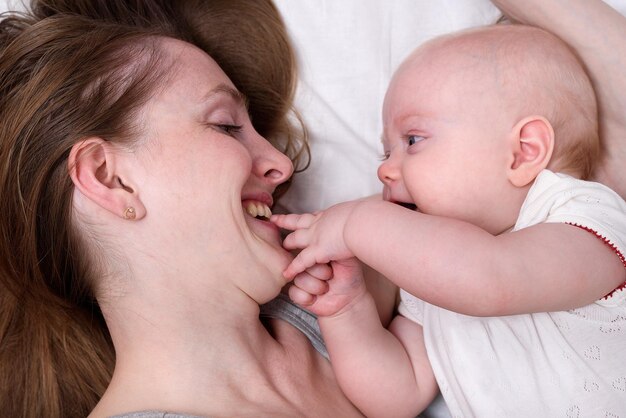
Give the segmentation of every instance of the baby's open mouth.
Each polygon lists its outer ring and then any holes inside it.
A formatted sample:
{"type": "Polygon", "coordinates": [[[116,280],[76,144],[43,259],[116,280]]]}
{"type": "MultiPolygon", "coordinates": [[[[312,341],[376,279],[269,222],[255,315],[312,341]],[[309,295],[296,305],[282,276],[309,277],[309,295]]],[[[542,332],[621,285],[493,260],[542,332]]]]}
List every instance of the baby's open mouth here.
{"type": "Polygon", "coordinates": [[[260,202],[251,200],[243,201],[243,207],[246,213],[251,216],[257,219],[268,221],[272,214],[271,210],[267,204],[260,202]]]}
{"type": "Polygon", "coordinates": [[[401,202],[397,201],[399,202],[393,202],[401,206],[410,210],[415,211],[417,210],[417,206],[414,204],[413,203],[401,202]]]}

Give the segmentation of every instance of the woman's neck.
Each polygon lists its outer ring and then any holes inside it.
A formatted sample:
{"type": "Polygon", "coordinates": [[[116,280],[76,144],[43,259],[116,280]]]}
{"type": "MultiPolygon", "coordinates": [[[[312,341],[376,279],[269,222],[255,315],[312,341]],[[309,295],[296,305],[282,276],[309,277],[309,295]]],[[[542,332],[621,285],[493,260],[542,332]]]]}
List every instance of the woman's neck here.
{"type": "Polygon", "coordinates": [[[151,289],[135,289],[114,300],[115,310],[102,306],[116,350],[116,367],[112,381],[94,415],[127,412],[137,410],[154,409],[209,414],[202,406],[216,406],[218,401],[207,402],[209,396],[216,400],[226,400],[238,397],[237,391],[255,382],[255,387],[268,387],[262,383],[271,379],[264,367],[280,348],[279,344],[271,337],[258,319],[259,308],[255,301],[236,289],[227,289],[225,284],[209,293],[211,297],[204,298],[189,294],[183,290],[158,293],[158,283],[151,289]]]}
{"type": "Polygon", "coordinates": [[[116,349],[116,367],[111,384],[91,416],[96,417],[147,410],[159,410],[208,416],[256,415],[279,416],[323,416],[341,412],[340,416],[352,416],[356,411],[339,389],[329,363],[317,353],[303,334],[292,326],[280,320],[273,320],[269,333],[259,319],[259,307],[257,302],[237,288],[221,280],[211,289],[188,291],[181,289],[165,289],[154,277],[149,286],[126,289],[124,294],[102,306],[116,349]]]}

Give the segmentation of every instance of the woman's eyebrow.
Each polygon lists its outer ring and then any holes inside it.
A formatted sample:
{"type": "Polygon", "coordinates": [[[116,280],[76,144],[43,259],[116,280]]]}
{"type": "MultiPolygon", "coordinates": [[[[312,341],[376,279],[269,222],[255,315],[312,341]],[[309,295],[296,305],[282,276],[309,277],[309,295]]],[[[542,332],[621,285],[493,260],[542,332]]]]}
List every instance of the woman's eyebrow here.
{"type": "Polygon", "coordinates": [[[206,94],[202,99],[203,102],[209,100],[216,95],[225,94],[231,98],[235,102],[239,105],[241,105],[247,109],[248,107],[248,100],[246,96],[242,93],[236,89],[226,84],[221,83],[206,94]]]}

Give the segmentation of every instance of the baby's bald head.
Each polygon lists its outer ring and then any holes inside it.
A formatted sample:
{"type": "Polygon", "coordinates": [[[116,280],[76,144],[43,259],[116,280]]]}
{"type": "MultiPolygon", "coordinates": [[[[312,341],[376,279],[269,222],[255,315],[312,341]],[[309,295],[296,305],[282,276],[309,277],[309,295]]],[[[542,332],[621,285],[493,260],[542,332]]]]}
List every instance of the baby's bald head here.
{"type": "Polygon", "coordinates": [[[549,168],[584,178],[588,177],[600,153],[596,99],[591,83],[579,59],[566,44],[552,34],[537,28],[519,25],[497,25],[467,30],[439,37],[420,46],[405,61],[397,72],[422,77],[427,76],[429,82],[453,84],[459,93],[458,101],[464,101],[467,111],[479,109],[511,122],[511,126],[525,117],[537,115],[545,117],[553,127],[555,134],[555,146],[549,168]]]}

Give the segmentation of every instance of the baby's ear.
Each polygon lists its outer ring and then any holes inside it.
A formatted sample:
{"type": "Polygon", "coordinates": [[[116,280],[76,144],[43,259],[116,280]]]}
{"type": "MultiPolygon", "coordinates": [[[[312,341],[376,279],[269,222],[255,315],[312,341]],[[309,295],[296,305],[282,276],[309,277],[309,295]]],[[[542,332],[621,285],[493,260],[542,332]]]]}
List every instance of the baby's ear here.
{"type": "Polygon", "coordinates": [[[544,117],[538,116],[531,116],[523,119],[516,124],[511,131],[511,163],[508,170],[508,176],[511,183],[517,187],[523,187],[531,183],[538,175],[541,171],[547,167],[552,155],[554,147],[554,132],[552,126],[544,117]]]}
{"type": "Polygon", "coordinates": [[[132,181],[129,177],[130,173],[123,173],[119,159],[124,158],[123,154],[116,150],[114,145],[98,137],[91,137],[73,145],[68,160],[68,170],[75,187],[87,198],[99,206],[118,216],[128,219],[141,219],[145,214],[145,208],[139,197],[132,181]]]}

